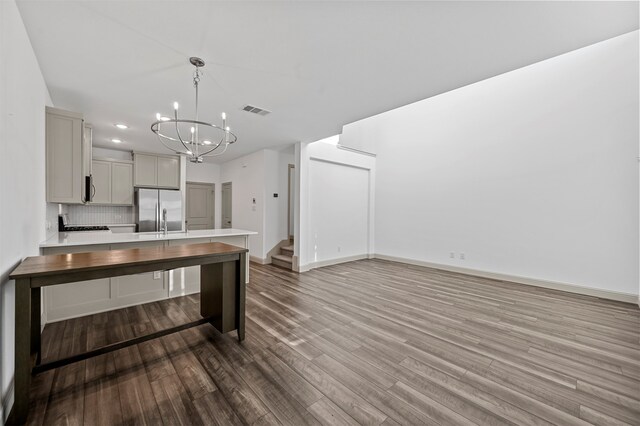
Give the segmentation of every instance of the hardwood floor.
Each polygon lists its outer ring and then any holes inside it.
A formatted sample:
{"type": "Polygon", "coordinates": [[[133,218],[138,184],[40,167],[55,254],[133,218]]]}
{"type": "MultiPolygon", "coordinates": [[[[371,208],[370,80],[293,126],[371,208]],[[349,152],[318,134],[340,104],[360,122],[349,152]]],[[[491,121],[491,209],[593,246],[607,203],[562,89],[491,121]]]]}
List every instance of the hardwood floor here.
{"type": "MultiPolygon", "coordinates": [[[[360,424],[441,424],[613,425],[640,424],[640,310],[636,306],[589,297],[379,260],[364,260],[314,270],[301,275],[272,266],[252,265],[247,294],[247,338],[239,345],[234,332],[224,335],[205,325],[35,376],[33,387],[29,425],[75,424],[98,425],[133,424],[249,424],[253,425],[360,424]]],[[[46,325],[43,337],[44,359],[49,360],[199,318],[198,295],[194,295],[46,325]]]]}

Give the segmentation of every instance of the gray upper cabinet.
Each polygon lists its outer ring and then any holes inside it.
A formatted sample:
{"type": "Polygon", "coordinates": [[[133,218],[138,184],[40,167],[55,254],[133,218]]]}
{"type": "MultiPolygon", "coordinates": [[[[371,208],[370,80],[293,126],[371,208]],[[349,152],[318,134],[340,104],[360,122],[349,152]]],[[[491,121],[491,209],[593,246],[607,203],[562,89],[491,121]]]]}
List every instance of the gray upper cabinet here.
{"type": "Polygon", "coordinates": [[[134,200],[133,177],[133,163],[113,162],[111,170],[111,192],[112,196],[111,203],[119,205],[133,205],[134,200]]]}
{"type": "Polygon", "coordinates": [[[134,153],[134,172],[135,176],[134,183],[135,186],[153,187],[157,187],[157,156],[144,154],[134,153]]]}
{"type": "Polygon", "coordinates": [[[177,156],[169,156],[140,153],[134,153],[134,186],[139,187],[178,189],[180,188],[180,158],[177,156]]]}
{"type": "Polygon", "coordinates": [[[82,159],[82,174],[81,178],[82,196],[82,201],[86,202],[87,200],[84,199],[86,193],[85,188],[85,179],[84,177],[92,174],[92,126],[85,122],[83,130],[82,159]]]}
{"type": "Polygon", "coordinates": [[[83,137],[84,124],[82,114],[46,107],[46,202],[69,203],[82,203],[82,185],[84,173],[83,166],[83,137]]]}
{"type": "Polygon", "coordinates": [[[180,166],[179,157],[163,157],[159,156],[157,160],[158,162],[157,166],[158,186],[165,188],[180,188],[180,166]]]}
{"type": "Polygon", "coordinates": [[[93,191],[92,204],[111,204],[112,179],[111,164],[109,161],[93,160],[92,165],[93,187],[94,185],[93,191]]]}
{"type": "Polygon", "coordinates": [[[128,161],[105,159],[94,159],[92,163],[93,175],[94,192],[92,204],[133,205],[134,190],[133,183],[133,163],[128,161]]]}

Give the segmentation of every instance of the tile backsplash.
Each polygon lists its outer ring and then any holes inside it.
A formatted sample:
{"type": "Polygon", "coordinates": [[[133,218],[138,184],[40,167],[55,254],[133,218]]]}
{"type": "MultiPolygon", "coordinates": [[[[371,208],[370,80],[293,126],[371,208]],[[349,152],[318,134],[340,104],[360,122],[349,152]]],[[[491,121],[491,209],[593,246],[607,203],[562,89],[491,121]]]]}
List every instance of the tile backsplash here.
{"type": "Polygon", "coordinates": [[[86,205],[63,205],[62,210],[63,213],[68,213],[70,224],[79,225],[97,225],[120,224],[131,224],[135,223],[134,210],[132,206],[108,206],[86,205]]]}

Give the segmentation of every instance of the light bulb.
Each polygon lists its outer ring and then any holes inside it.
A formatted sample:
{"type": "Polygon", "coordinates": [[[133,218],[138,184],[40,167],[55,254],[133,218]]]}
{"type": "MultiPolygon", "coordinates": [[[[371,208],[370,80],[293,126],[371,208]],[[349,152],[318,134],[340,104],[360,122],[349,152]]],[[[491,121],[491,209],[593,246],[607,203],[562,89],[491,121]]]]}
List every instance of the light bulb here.
{"type": "Polygon", "coordinates": [[[188,150],[186,153],[189,155],[192,155],[193,154],[192,151],[188,150]]]}
{"type": "Polygon", "coordinates": [[[162,117],[160,113],[157,113],[156,116],[157,121],[161,121],[162,117]]]}
{"type": "Polygon", "coordinates": [[[174,110],[178,110],[179,106],[178,102],[174,102],[173,104],[174,110]]]}
{"type": "Polygon", "coordinates": [[[208,145],[210,145],[212,142],[208,140],[204,140],[203,143],[203,144],[208,145]]]}
{"type": "Polygon", "coordinates": [[[222,120],[226,120],[226,113],[224,112],[222,112],[221,116],[222,120]]]}
{"type": "Polygon", "coordinates": [[[195,127],[191,127],[190,132],[191,130],[192,135],[195,131],[195,127]]]}

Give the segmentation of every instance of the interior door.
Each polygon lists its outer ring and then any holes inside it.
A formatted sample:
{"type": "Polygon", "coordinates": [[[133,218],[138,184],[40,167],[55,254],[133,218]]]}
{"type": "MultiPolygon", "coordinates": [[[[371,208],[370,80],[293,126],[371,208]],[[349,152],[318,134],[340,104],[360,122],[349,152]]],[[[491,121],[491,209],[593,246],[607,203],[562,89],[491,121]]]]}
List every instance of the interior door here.
{"type": "Polygon", "coordinates": [[[221,205],[222,217],[222,228],[232,228],[232,182],[227,182],[222,184],[222,190],[221,197],[222,201],[221,205]]]}
{"type": "Polygon", "coordinates": [[[214,184],[203,183],[187,182],[186,187],[186,217],[188,230],[214,229],[214,194],[215,188],[214,184]]]}

